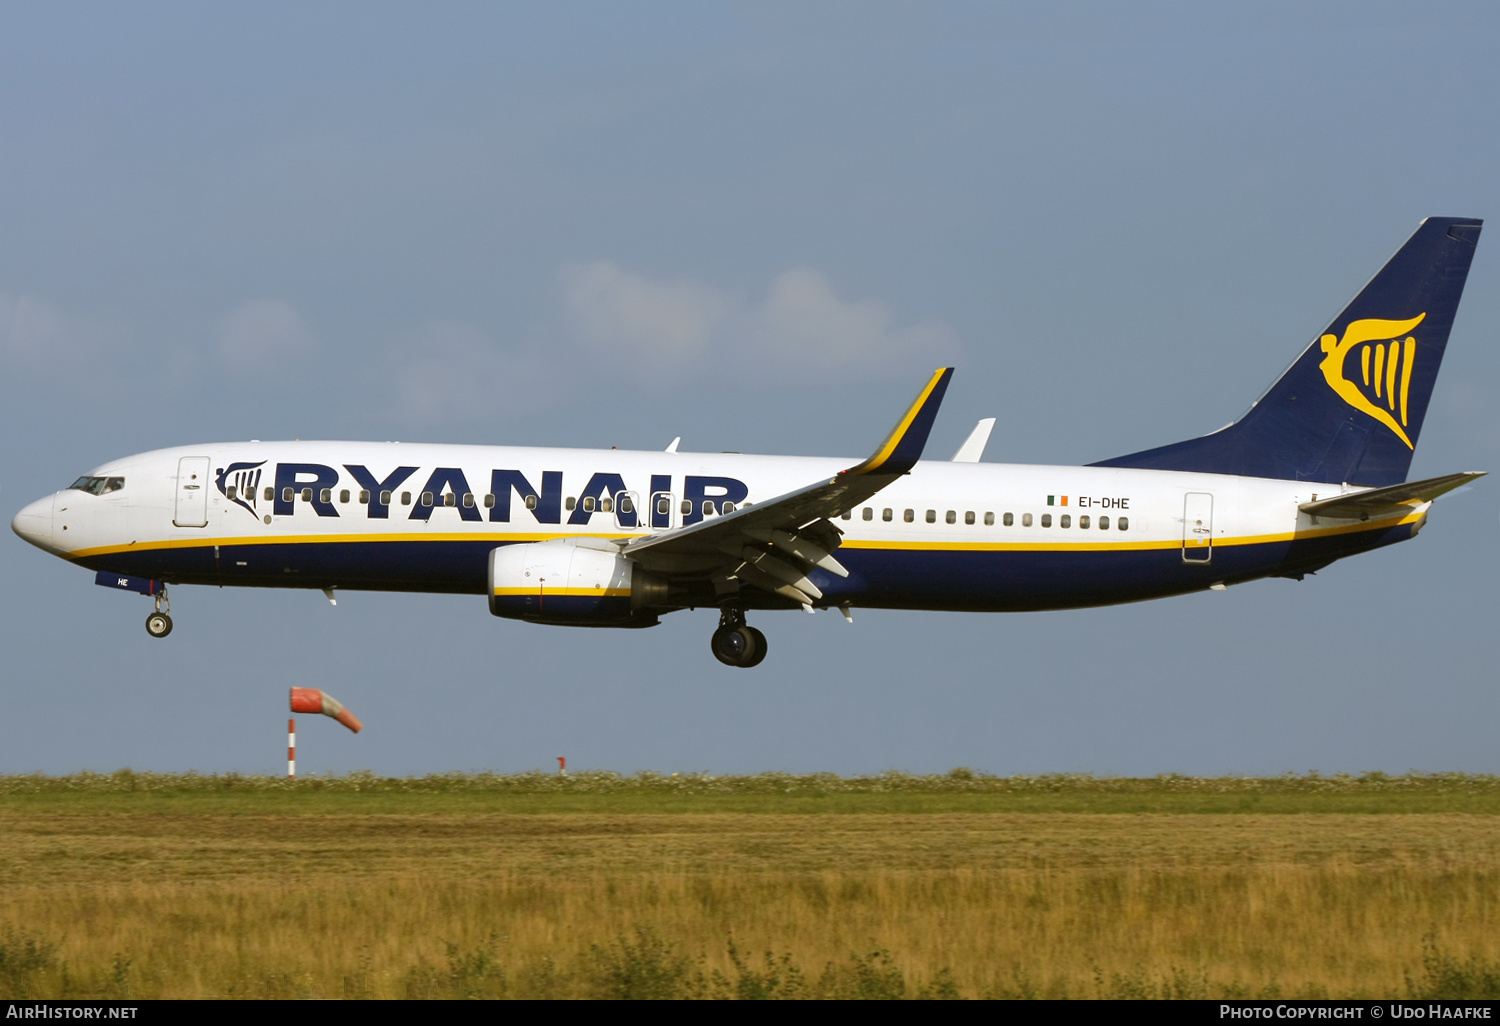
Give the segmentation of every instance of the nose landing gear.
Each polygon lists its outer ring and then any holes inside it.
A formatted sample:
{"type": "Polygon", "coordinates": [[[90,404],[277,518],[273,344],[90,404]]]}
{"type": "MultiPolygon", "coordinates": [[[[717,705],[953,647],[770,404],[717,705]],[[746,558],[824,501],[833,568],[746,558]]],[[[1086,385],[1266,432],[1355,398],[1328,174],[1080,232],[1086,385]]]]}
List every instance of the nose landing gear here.
{"type": "Polygon", "coordinates": [[[164,638],[172,632],[173,623],[168,613],[169,605],[166,590],[166,584],[161,584],[161,590],[155,595],[156,609],[146,620],[146,629],[149,635],[154,638],[164,638]]]}
{"type": "Polygon", "coordinates": [[[726,607],[721,613],[720,625],[711,638],[711,649],[716,659],[725,665],[746,668],[757,666],[765,657],[768,645],[765,635],[757,629],[746,624],[742,610],[726,607]]]}

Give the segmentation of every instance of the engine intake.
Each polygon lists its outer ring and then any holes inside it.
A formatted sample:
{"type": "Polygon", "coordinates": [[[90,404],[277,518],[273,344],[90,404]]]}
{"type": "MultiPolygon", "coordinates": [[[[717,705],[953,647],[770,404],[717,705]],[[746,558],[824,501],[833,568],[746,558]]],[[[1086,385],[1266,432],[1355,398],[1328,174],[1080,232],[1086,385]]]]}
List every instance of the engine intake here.
{"type": "Polygon", "coordinates": [[[655,611],[667,606],[667,584],[623,557],[611,542],[591,539],[559,539],[542,542],[518,543],[497,548],[491,551],[489,569],[489,602],[492,615],[545,624],[634,628],[654,626],[658,621],[655,611]]]}

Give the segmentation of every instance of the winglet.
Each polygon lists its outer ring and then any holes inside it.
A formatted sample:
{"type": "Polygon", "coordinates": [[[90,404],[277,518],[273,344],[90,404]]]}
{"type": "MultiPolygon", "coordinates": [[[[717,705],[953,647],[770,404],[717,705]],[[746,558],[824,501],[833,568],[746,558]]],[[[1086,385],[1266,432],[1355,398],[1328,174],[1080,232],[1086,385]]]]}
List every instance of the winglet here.
{"type": "Polygon", "coordinates": [[[908,472],[921,456],[954,369],[949,367],[937,370],[884,442],[870,458],[845,472],[852,475],[876,474],[897,476],[908,472]]]}

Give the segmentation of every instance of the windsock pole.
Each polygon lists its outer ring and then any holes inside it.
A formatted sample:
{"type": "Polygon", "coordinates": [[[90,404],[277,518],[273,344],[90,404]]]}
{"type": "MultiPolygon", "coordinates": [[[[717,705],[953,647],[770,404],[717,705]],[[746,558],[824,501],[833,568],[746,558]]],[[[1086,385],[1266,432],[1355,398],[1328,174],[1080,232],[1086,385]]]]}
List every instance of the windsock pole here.
{"type": "Polygon", "coordinates": [[[288,779],[295,779],[295,718],[289,718],[288,751],[288,779]]]}
{"type": "Polygon", "coordinates": [[[556,757],[559,764],[559,775],[563,777],[567,777],[566,761],[566,757],[560,756],[556,757]]]}

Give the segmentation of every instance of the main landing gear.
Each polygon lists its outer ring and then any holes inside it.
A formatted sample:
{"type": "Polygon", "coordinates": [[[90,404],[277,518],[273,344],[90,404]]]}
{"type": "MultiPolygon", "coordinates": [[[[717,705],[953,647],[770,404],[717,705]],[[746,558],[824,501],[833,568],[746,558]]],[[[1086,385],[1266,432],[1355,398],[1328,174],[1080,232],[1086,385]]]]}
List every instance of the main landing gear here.
{"type": "Polygon", "coordinates": [[[161,584],[161,591],[155,596],[156,602],[156,610],[146,619],[146,629],[149,635],[154,638],[163,638],[171,633],[173,625],[172,621],[168,613],[169,605],[165,584],[161,584]]]}
{"type": "Polygon", "coordinates": [[[768,647],[765,635],[757,629],[745,623],[743,611],[726,606],[721,613],[720,625],[711,637],[711,648],[715,657],[723,664],[743,668],[755,667],[764,659],[768,647]]]}

